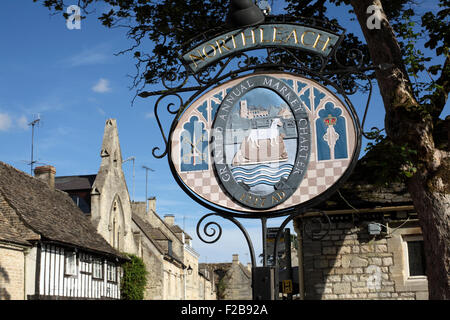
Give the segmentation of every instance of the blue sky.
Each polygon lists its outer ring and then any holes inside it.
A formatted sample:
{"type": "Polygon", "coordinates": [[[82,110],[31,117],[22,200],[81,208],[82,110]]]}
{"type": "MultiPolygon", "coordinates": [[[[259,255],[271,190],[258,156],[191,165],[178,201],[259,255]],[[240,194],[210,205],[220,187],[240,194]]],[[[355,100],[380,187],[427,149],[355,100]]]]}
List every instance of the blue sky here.
{"type": "MultiPolygon", "coordinates": [[[[26,172],[30,172],[31,130],[29,124],[39,113],[41,120],[40,126],[35,130],[35,142],[34,157],[38,164],[50,164],[56,167],[57,176],[91,174],[98,172],[100,161],[100,151],[105,120],[109,118],[117,119],[123,159],[136,156],[135,200],[142,201],[145,197],[145,165],[156,171],[149,173],[148,195],[157,197],[157,210],[160,215],[174,214],[178,224],[194,237],[194,247],[201,255],[200,261],[217,262],[231,260],[232,253],[238,253],[245,264],[249,259],[248,250],[240,231],[229,223],[219,220],[224,230],[222,239],[215,244],[207,245],[198,240],[195,233],[196,222],[207,211],[185,195],[172,178],[166,158],[158,160],[153,157],[151,151],[154,146],[164,146],[152,111],[156,98],[138,99],[130,106],[136,91],[129,89],[135,71],[134,62],[130,55],[113,55],[133,44],[126,38],[124,29],[108,29],[102,26],[96,18],[107,7],[97,6],[95,14],[82,21],[80,30],[69,30],[62,15],[51,15],[47,9],[29,0],[2,2],[0,37],[2,41],[0,79],[0,160],[26,172]]],[[[374,97],[368,117],[367,129],[373,126],[383,127],[384,112],[375,82],[374,97]]],[[[257,256],[261,249],[260,221],[243,221],[254,241],[257,256]]],[[[351,98],[361,117],[365,104],[365,96],[358,95],[351,98]]],[[[132,161],[123,164],[131,197],[132,183],[132,161]]],[[[359,27],[344,17],[342,23],[350,30],[360,34],[359,27]]],[[[163,113],[162,119],[167,129],[172,116],[163,113]]],[[[281,220],[268,221],[268,226],[277,226],[281,220]]],[[[275,12],[280,11],[282,6],[275,5],[275,12]]],[[[449,113],[448,105],[443,115],[449,113]]],[[[161,89],[157,86],[148,89],[161,89]]]]}

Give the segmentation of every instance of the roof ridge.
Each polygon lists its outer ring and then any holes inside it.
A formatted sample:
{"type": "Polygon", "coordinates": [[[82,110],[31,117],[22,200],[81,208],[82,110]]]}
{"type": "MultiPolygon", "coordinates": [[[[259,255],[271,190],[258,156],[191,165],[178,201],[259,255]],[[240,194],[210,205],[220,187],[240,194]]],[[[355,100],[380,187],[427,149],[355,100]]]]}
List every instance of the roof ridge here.
{"type": "MultiPolygon", "coordinates": [[[[181,242],[180,238],[179,240],[176,234],[166,222],[161,218],[157,212],[151,209],[149,210],[152,210],[157,217],[167,228],[175,237],[175,238],[181,242]]],[[[165,233],[164,235],[166,235],[165,233]]]]}

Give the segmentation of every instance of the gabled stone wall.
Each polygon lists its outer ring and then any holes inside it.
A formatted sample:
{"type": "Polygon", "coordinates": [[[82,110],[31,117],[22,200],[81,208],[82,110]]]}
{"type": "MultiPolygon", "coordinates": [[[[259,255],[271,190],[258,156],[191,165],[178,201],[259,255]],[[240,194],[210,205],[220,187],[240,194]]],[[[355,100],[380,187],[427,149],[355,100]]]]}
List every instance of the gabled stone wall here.
{"type": "Polygon", "coordinates": [[[360,223],[356,225],[351,222],[332,222],[329,233],[322,240],[315,240],[303,235],[303,248],[300,248],[299,253],[303,252],[303,258],[305,289],[305,299],[427,299],[426,279],[420,283],[415,280],[416,286],[405,286],[401,279],[404,279],[404,252],[401,246],[402,234],[414,232],[420,234],[420,228],[409,224],[407,228],[401,228],[397,230],[389,229],[392,233],[387,235],[374,237],[368,233],[367,222],[360,223]]]}

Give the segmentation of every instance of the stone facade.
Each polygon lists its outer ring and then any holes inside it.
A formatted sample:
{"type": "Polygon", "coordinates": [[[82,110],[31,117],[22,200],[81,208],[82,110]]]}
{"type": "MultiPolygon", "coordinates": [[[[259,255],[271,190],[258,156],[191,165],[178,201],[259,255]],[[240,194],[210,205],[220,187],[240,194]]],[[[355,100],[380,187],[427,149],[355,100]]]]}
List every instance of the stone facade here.
{"type": "Polygon", "coordinates": [[[205,268],[200,268],[199,266],[199,278],[198,295],[198,299],[201,300],[215,300],[217,299],[213,273],[211,269],[205,268]]]}
{"type": "Polygon", "coordinates": [[[239,262],[238,254],[234,254],[233,257],[231,267],[227,274],[229,278],[228,284],[225,295],[226,295],[226,299],[233,300],[252,300],[251,281],[251,272],[244,266],[239,262]]]}
{"type": "Polygon", "coordinates": [[[239,257],[237,254],[233,254],[232,263],[215,263],[201,264],[201,269],[205,269],[205,268],[214,272],[214,278],[217,294],[217,298],[220,300],[252,300],[252,292],[251,281],[252,283],[251,269],[243,265],[239,262],[239,257]]]}
{"type": "Polygon", "coordinates": [[[2,243],[0,240],[0,300],[21,300],[25,298],[25,294],[24,290],[25,284],[25,272],[24,268],[25,252],[26,248],[12,244],[2,243]]]}
{"type": "Polygon", "coordinates": [[[135,244],[131,230],[131,216],[132,218],[131,204],[125,178],[122,168],[122,155],[119,141],[117,124],[115,119],[107,119],[105,126],[103,140],[100,154],[102,161],[91,191],[91,221],[101,235],[115,248],[122,252],[135,253],[136,249],[135,244]]]}
{"type": "Polygon", "coordinates": [[[146,202],[132,202],[133,218],[132,230],[135,236],[136,244],[140,249],[138,254],[145,262],[148,273],[147,282],[147,289],[145,293],[145,298],[151,300],[182,300],[186,299],[186,286],[185,282],[186,272],[186,266],[183,262],[183,245],[182,241],[161,218],[157,215],[155,203],[156,199],[151,199],[149,205],[150,210],[146,211],[146,202]]]}
{"type": "MultiPolygon", "coordinates": [[[[300,298],[313,299],[428,299],[428,288],[422,235],[416,211],[405,184],[400,181],[382,181],[377,168],[379,154],[385,149],[378,149],[390,141],[384,140],[375,146],[360,159],[351,175],[338,191],[315,207],[316,212],[311,212],[293,220],[299,242],[299,270],[300,298]],[[311,240],[311,235],[319,225],[313,221],[319,218],[324,212],[331,220],[329,232],[322,239],[311,240]]],[[[324,233],[316,233],[316,238],[324,233]]],[[[328,227],[325,219],[323,226],[328,227]]]]}
{"type": "Polygon", "coordinates": [[[428,299],[426,276],[411,277],[407,275],[408,271],[405,265],[407,254],[405,246],[406,236],[415,236],[420,237],[421,232],[416,219],[385,222],[383,233],[376,236],[369,234],[367,225],[371,222],[380,223],[380,215],[378,219],[370,216],[366,221],[353,222],[350,214],[331,217],[330,231],[323,239],[313,240],[305,234],[303,227],[307,219],[302,222],[297,220],[295,226],[298,234],[302,234],[302,244],[299,253],[299,261],[303,261],[303,271],[304,287],[304,299],[428,299]]]}
{"type": "Polygon", "coordinates": [[[194,250],[186,242],[184,249],[184,253],[183,260],[185,265],[189,271],[186,271],[186,279],[185,283],[186,287],[186,299],[191,300],[196,300],[200,299],[204,300],[204,297],[200,296],[202,295],[204,290],[200,287],[202,283],[204,287],[204,278],[200,273],[198,260],[200,255],[194,250]]]}
{"type": "Polygon", "coordinates": [[[191,246],[191,237],[175,224],[175,216],[167,215],[162,219],[156,212],[156,199],[152,198],[148,203],[148,212],[144,202],[133,202],[133,224],[132,228],[136,238],[141,236],[141,244],[138,246],[143,248],[141,254],[149,272],[146,299],[183,300],[212,300],[216,298],[214,286],[208,272],[204,270],[200,270],[198,260],[200,256],[191,246]]]}

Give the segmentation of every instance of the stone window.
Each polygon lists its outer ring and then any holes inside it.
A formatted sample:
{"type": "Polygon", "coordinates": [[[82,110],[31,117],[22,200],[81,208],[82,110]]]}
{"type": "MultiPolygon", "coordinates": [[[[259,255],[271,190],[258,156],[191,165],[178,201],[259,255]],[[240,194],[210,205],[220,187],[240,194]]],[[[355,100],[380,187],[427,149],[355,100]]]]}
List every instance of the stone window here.
{"type": "Polygon", "coordinates": [[[168,254],[169,256],[173,256],[173,251],[172,240],[168,240],[168,254]]]}
{"type": "Polygon", "coordinates": [[[403,238],[405,254],[405,270],[407,275],[409,279],[426,278],[425,267],[425,259],[422,236],[417,235],[415,236],[404,236],[403,238]]]}
{"type": "Polygon", "coordinates": [[[423,239],[420,228],[417,222],[410,222],[405,226],[398,228],[405,222],[397,222],[397,225],[392,224],[393,231],[387,241],[389,250],[393,252],[393,259],[394,263],[389,269],[392,279],[395,283],[395,288],[400,297],[407,294],[411,295],[417,299],[428,299],[428,282],[425,274],[423,248],[423,239]]]}

